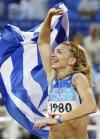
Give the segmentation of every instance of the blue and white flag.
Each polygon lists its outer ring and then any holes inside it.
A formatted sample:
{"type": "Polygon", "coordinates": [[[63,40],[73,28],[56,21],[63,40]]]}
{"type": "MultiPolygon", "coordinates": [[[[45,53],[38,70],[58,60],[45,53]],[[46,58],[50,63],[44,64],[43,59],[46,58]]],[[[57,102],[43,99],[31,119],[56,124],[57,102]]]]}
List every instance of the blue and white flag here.
{"type": "MultiPolygon", "coordinates": [[[[35,122],[40,119],[44,117],[47,112],[47,108],[48,88],[46,75],[45,73],[42,66],[41,60],[37,46],[37,42],[39,34],[42,24],[40,24],[40,25],[34,28],[29,32],[24,32],[22,31],[17,27],[10,25],[6,25],[0,36],[0,91],[2,94],[3,99],[6,107],[11,116],[19,123],[24,127],[30,131],[32,133],[42,138],[43,139],[47,139],[48,137],[48,131],[39,129],[35,130],[32,129],[35,122]]],[[[68,11],[64,4],[60,3],[61,4],[56,5],[56,7],[62,8],[64,12],[64,16],[54,16],[52,20],[51,29],[51,48],[52,50],[59,44],[64,41],[68,39],[69,34],[69,30],[68,11]]]]}

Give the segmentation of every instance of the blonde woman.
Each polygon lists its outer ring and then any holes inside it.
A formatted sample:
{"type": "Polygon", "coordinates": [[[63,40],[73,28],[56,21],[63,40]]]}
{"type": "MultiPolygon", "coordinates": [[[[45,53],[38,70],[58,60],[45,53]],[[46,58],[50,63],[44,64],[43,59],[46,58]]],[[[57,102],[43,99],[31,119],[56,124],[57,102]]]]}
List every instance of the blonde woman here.
{"type": "Polygon", "coordinates": [[[43,67],[47,75],[49,90],[48,88],[49,93],[48,100],[48,108],[49,118],[47,118],[37,121],[35,125],[35,128],[42,128],[46,126],[50,126],[50,128],[49,139],[88,139],[87,130],[88,120],[88,116],[90,113],[94,113],[96,110],[96,105],[91,87],[91,67],[89,63],[88,59],[82,47],[77,44],[78,43],[70,42],[64,42],[59,45],[55,48],[54,52],[52,53],[50,49],[50,28],[52,17],[55,15],[62,15],[63,17],[63,12],[61,9],[57,9],[53,8],[48,13],[43,25],[40,33],[38,42],[38,46],[42,61],[43,67]]]}

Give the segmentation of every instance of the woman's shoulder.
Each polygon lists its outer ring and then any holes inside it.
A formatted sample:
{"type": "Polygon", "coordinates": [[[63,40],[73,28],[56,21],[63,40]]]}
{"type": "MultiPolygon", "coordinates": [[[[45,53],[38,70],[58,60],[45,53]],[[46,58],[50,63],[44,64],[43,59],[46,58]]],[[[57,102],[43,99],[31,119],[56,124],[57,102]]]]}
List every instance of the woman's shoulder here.
{"type": "Polygon", "coordinates": [[[81,82],[83,83],[87,81],[88,81],[87,77],[85,77],[87,76],[82,73],[75,73],[72,78],[73,85],[74,85],[78,82],[82,83],[81,82]]]}
{"type": "Polygon", "coordinates": [[[80,78],[86,78],[86,75],[82,74],[84,73],[79,72],[77,74],[76,72],[73,76],[73,78],[77,78],[75,79],[80,78]]]}

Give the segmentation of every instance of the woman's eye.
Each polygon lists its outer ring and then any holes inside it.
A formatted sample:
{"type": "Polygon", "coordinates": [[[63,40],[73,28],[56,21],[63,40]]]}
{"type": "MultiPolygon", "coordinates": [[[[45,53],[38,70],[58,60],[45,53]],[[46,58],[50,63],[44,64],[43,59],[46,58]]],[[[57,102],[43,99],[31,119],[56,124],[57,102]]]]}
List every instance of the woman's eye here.
{"type": "Polygon", "coordinates": [[[58,51],[58,53],[62,53],[62,51],[58,51]]]}

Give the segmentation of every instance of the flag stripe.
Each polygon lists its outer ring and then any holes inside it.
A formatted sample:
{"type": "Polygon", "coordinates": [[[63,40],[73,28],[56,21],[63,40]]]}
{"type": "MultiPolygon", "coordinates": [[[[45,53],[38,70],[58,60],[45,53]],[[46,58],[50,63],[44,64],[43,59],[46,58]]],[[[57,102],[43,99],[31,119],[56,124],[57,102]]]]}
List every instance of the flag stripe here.
{"type": "MultiPolygon", "coordinates": [[[[17,52],[16,50],[16,54],[12,55],[12,59],[13,69],[11,75],[11,81],[12,91],[13,91],[15,96],[22,100],[24,103],[28,105],[28,107],[29,107],[36,113],[41,116],[42,116],[44,115],[40,113],[31,102],[30,100],[33,99],[34,101],[34,99],[32,96],[30,99],[30,96],[27,91],[23,85],[23,79],[24,81],[26,80],[27,82],[27,78],[24,76],[23,78],[24,71],[26,66],[25,65],[23,69],[23,62],[25,58],[24,56],[23,58],[23,46],[20,50],[19,48],[17,52]]],[[[30,79],[32,78],[28,78],[28,85],[30,86],[32,85],[29,85],[29,82],[32,83],[29,79],[30,79]]],[[[36,88],[36,84],[34,83],[33,84],[36,88]]],[[[27,73],[26,75],[29,76],[29,74],[27,73]]],[[[33,93],[34,88],[32,91],[33,93]]],[[[27,72],[28,72],[28,68],[27,70],[27,72]]],[[[41,90],[40,94],[42,92],[41,90]]],[[[25,55],[25,50],[24,53],[25,55]]],[[[28,67],[29,63],[27,66],[28,67]]],[[[31,53],[30,54],[31,56],[31,53]]]]}

